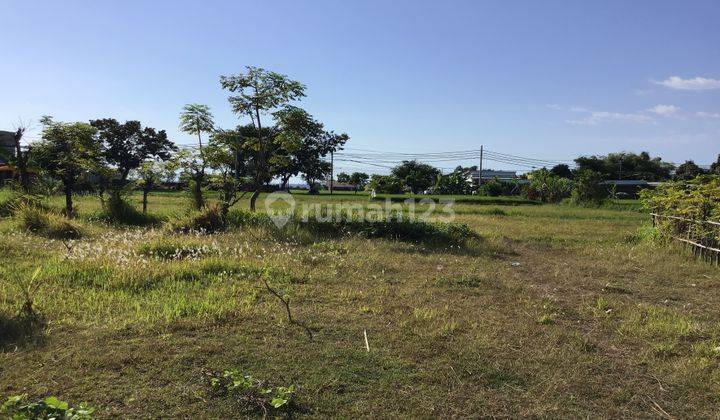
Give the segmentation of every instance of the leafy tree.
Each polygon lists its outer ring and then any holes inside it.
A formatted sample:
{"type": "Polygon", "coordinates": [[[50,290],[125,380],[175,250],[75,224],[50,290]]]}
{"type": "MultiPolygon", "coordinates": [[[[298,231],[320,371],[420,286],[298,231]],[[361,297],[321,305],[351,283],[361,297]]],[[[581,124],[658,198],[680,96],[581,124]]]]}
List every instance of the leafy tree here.
{"type": "Polygon", "coordinates": [[[562,178],[572,179],[573,178],[573,174],[572,172],[567,164],[558,164],[553,167],[550,171],[551,174],[562,178]]]}
{"type": "Polygon", "coordinates": [[[720,175],[720,154],[719,154],[716,161],[712,163],[710,169],[710,173],[720,175]]]}
{"type": "Polygon", "coordinates": [[[647,152],[642,152],[639,154],[624,152],[619,153],[612,153],[605,156],[600,156],[580,157],[574,160],[577,166],[577,170],[592,170],[601,174],[604,179],[640,179],[650,181],[660,181],[670,179],[670,173],[674,167],[672,164],[665,162],[659,157],[651,158],[647,152]]]}
{"type": "Polygon", "coordinates": [[[237,176],[238,166],[237,156],[242,143],[236,132],[227,132],[220,130],[212,136],[205,151],[206,161],[209,166],[213,171],[209,181],[220,191],[221,211],[221,218],[224,224],[227,222],[227,218],[230,208],[240,200],[244,195],[239,193],[240,188],[243,184],[243,179],[237,176]]]}
{"type": "Polygon", "coordinates": [[[576,172],[576,175],[574,185],[572,192],[572,201],[576,203],[587,203],[600,204],[607,196],[607,190],[600,184],[603,180],[600,173],[590,170],[581,170],[576,172]]]}
{"type": "Polygon", "coordinates": [[[354,190],[356,194],[359,189],[364,189],[367,184],[369,180],[369,176],[367,173],[359,172],[353,172],[349,178],[349,182],[354,185],[354,190]]]}
{"type": "Polygon", "coordinates": [[[410,161],[404,161],[399,165],[392,169],[392,174],[399,179],[409,188],[412,193],[416,193],[424,190],[435,184],[440,171],[430,165],[419,162],[415,160],[410,161]]]}
{"type": "Polygon", "coordinates": [[[336,179],[338,183],[344,183],[348,184],[351,183],[351,179],[350,175],[344,172],[341,172],[336,175],[336,179]]]}
{"type": "Polygon", "coordinates": [[[305,96],[305,86],[298,82],[290,79],[284,75],[256,67],[248,66],[245,73],[228,76],[220,76],[221,87],[233,93],[229,100],[233,110],[236,114],[249,117],[252,125],[257,131],[257,161],[252,173],[253,193],[250,199],[250,210],[255,211],[256,201],[262,187],[268,183],[272,176],[271,170],[268,164],[268,152],[272,139],[268,138],[263,130],[262,116],[278,110],[293,101],[305,96]]]}
{"type": "Polygon", "coordinates": [[[214,130],[214,120],[209,107],[201,104],[188,104],[183,107],[183,110],[180,115],[180,129],[185,133],[197,135],[198,139],[198,152],[194,158],[194,164],[189,167],[192,175],[191,186],[193,201],[195,208],[199,210],[205,206],[204,194],[202,189],[205,179],[205,163],[203,155],[203,150],[202,133],[206,133],[211,134],[214,130]]]}
{"type": "Polygon", "coordinates": [[[543,202],[558,202],[565,198],[570,197],[572,190],[572,181],[565,178],[561,178],[551,174],[549,170],[544,168],[527,173],[530,184],[525,187],[525,193],[528,198],[534,200],[539,200],[543,202]]]}
{"type": "Polygon", "coordinates": [[[168,138],[164,130],[156,130],[150,127],[143,127],[139,121],[127,121],[122,124],[111,118],[90,121],[91,125],[97,129],[99,138],[102,142],[102,155],[107,163],[117,168],[118,174],[118,188],[126,184],[129,173],[138,168],[146,161],[150,159],[156,159],[164,161],[170,158],[172,151],[176,150],[175,145],[168,138]]]}
{"type": "Polygon", "coordinates": [[[677,180],[688,180],[696,178],[696,177],[705,173],[705,171],[697,165],[691,160],[689,160],[678,166],[676,170],[674,178],[677,180]]]}
{"type": "Polygon", "coordinates": [[[146,160],[134,171],[137,177],[137,181],[143,193],[142,202],[142,213],[147,215],[148,195],[163,179],[174,178],[177,170],[179,166],[179,162],[172,158],[165,161],[153,160],[146,160]]]}
{"type": "Polygon", "coordinates": [[[378,193],[395,194],[402,193],[403,189],[403,184],[401,180],[394,175],[381,175],[375,174],[371,176],[368,187],[378,193]]]}
{"type": "Polygon", "coordinates": [[[75,123],[67,123],[55,122],[49,117],[43,119],[44,128],[42,135],[42,140],[35,145],[33,151],[33,156],[40,167],[53,177],[59,180],[63,185],[65,197],[65,213],[69,216],[73,215],[73,204],[72,197],[76,183],[81,176],[98,167],[101,154],[100,144],[95,137],[97,130],[89,124],[79,122],[75,123]]]}

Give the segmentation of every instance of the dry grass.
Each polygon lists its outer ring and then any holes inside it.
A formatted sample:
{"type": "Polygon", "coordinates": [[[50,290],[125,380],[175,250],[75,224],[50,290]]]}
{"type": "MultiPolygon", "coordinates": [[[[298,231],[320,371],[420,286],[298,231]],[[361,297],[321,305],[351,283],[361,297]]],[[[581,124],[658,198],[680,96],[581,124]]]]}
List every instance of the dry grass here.
{"type": "MultiPolygon", "coordinates": [[[[39,341],[7,343],[0,357],[0,394],[56,395],[70,402],[89,401],[101,417],[233,417],[237,412],[229,401],[209,401],[204,394],[201,370],[241,369],[275,384],[298,384],[299,416],[375,417],[486,416],[600,417],[657,417],[663,411],[674,417],[715,417],[720,403],[720,275],[717,268],[693,260],[685,253],[631,240],[646,218],[639,212],[559,206],[457,204],[458,219],[485,238],[479,247],[463,250],[377,239],[313,237],[301,232],[283,234],[249,226],[211,235],[172,235],[153,229],[120,229],[85,220],[88,237],[70,245],[18,232],[12,219],[1,221],[0,265],[19,275],[43,267],[42,283],[34,302],[46,319],[39,341]],[[290,298],[293,316],[313,328],[314,340],[287,323],[283,308],[259,280],[266,271],[274,288],[290,298]],[[209,249],[213,252],[181,252],[183,258],[157,258],[146,250],[209,249]],[[367,330],[370,352],[365,351],[363,332],[367,330]]],[[[166,215],[183,213],[182,197],[151,196],[150,209],[166,215]]],[[[10,320],[18,309],[18,296],[4,281],[0,285],[0,316],[10,320]]],[[[93,213],[94,203],[80,199],[81,215],[93,213]]]]}

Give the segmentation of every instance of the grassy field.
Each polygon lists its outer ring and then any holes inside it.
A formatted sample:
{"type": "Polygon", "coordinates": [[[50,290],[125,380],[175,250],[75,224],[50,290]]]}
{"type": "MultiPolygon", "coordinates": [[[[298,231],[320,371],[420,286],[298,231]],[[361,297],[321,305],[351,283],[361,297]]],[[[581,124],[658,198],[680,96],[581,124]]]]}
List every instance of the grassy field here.
{"type": "MultiPolygon", "coordinates": [[[[309,232],[278,232],[268,227],[243,227],[212,235],[171,235],[160,229],[109,226],[94,220],[99,208],[97,197],[80,197],[77,202],[85,237],[70,246],[21,231],[13,218],[0,219],[0,327],[0,397],[26,393],[33,399],[53,395],[72,403],[88,401],[99,417],[237,417],[243,407],[229,398],[211,396],[202,371],[238,369],[275,386],[297,385],[295,416],[347,417],[527,416],[566,417],[717,417],[720,395],[720,270],[674,247],[658,246],[647,239],[648,219],[633,202],[618,202],[603,208],[585,208],[476,198],[454,205],[455,217],[482,237],[469,246],[438,246],[349,235],[316,235],[309,232]],[[23,338],[10,337],[22,299],[9,279],[28,278],[40,267],[34,302],[45,323],[23,338]],[[263,277],[289,299],[294,318],[312,328],[312,341],[301,327],[288,323],[282,303],[264,287],[263,277]]],[[[188,202],[181,193],[153,193],[149,210],[166,218],[184,213],[188,202]]],[[[368,196],[347,194],[313,196],[294,194],[299,203],[324,202],[371,203],[368,196]]]]}

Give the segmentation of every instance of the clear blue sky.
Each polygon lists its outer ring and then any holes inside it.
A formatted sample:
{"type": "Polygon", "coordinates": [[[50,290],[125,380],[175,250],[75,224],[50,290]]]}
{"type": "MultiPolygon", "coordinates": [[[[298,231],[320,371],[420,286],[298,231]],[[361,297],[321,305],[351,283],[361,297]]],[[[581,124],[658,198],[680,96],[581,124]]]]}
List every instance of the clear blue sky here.
{"type": "Polygon", "coordinates": [[[246,64],[282,72],[308,85],[307,97],[301,104],[330,128],[351,135],[350,148],[413,152],[474,149],[481,144],[494,151],[551,159],[571,159],[580,154],[602,154],[615,151],[649,151],[673,162],[693,159],[706,165],[720,153],[720,1],[348,1],[27,1],[1,0],[0,129],[10,129],[19,119],[36,121],[45,113],[67,121],[110,117],[140,120],[143,124],[166,130],[177,143],[191,143],[194,139],[177,131],[178,115],[183,104],[194,102],[209,104],[220,127],[237,125],[218,81],[219,75],[241,72],[246,64]]]}

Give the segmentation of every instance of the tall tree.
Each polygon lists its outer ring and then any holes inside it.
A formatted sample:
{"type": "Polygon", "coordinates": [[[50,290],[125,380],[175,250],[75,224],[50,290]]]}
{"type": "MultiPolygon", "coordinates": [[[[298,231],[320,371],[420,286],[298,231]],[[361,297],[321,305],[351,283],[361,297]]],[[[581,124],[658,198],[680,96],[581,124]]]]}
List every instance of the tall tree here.
{"type": "Polygon", "coordinates": [[[369,179],[369,174],[362,172],[353,172],[349,178],[349,182],[354,186],[354,190],[356,194],[358,190],[364,189],[367,184],[369,179]]]}
{"type": "Polygon", "coordinates": [[[96,138],[96,129],[91,125],[79,122],[75,123],[67,123],[55,122],[49,117],[42,119],[44,127],[41,141],[35,145],[33,151],[33,157],[42,169],[62,183],[65,196],[65,213],[70,217],[74,212],[72,196],[79,177],[98,167],[101,153],[100,145],[96,138]]]}
{"type": "Polygon", "coordinates": [[[417,193],[428,188],[436,183],[438,175],[440,175],[440,171],[436,168],[430,165],[413,160],[411,161],[404,161],[399,165],[392,169],[392,174],[402,181],[406,187],[410,189],[412,193],[417,193]]]}
{"type": "Polygon", "coordinates": [[[706,172],[691,160],[689,160],[678,166],[674,178],[677,180],[689,180],[694,178],[705,173],[706,172]]]}
{"type": "Polygon", "coordinates": [[[206,166],[203,151],[202,133],[211,134],[214,130],[214,120],[209,107],[201,104],[188,104],[184,106],[180,116],[180,127],[183,132],[190,134],[197,135],[198,139],[198,152],[194,163],[192,166],[192,184],[191,186],[194,206],[198,209],[204,208],[205,202],[202,188],[205,181],[205,172],[206,166]]]}
{"type": "Polygon", "coordinates": [[[559,177],[571,179],[573,174],[572,173],[572,172],[567,164],[558,164],[553,167],[550,171],[551,174],[559,177]]]}
{"type": "Polygon", "coordinates": [[[290,79],[284,75],[256,67],[248,66],[245,73],[228,76],[221,76],[220,81],[222,88],[234,93],[228,98],[233,110],[236,114],[249,117],[257,132],[257,164],[252,177],[254,191],[250,199],[250,209],[254,212],[256,205],[256,200],[263,186],[270,181],[272,176],[268,163],[268,150],[271,139],[267,138],[263,129],[262,117],[273,112],[291,102],[305,96],[305,86],[298,82],[290,79]]]}
{"type": "Polygon", "coordinates": [[[121,187],[125,185],[130,172],[139,168],[143,162],[153,159],[164,161],[170,158],[172,151],[176,150],[175,145],[168,138],[165,130],[158,131],[150,127],[143,127],[139,121],[127,121],[121,124],[117,120],[110,118],[91,120],[90,124],[98,130],[98,136],[102,143],[102,155],[107,163],[117,168],[118,177],[116,181],[116,187],[121,187]]]}

